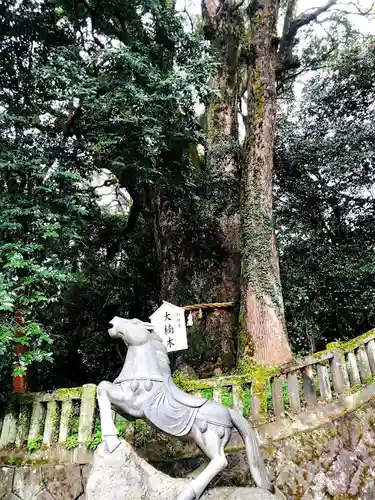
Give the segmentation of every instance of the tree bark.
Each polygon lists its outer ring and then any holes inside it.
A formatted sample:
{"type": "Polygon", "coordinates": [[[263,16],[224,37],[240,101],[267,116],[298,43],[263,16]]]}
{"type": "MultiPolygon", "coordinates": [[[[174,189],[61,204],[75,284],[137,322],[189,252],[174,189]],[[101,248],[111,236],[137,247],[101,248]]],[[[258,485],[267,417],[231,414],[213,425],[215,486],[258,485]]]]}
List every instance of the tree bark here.
{"type": "Polygon", "coordinates": [[[251,14],[252,40],[247,93],[249,125],[244,145],[244,161],[242,167],[243,190],[242,211],[243,250],[242,255],[242,293],[241,314],[242,324],[239,355],[239,361],[249,358],[258,363],[269,365],[287,363],[292,357],[287,335],[280,278],[278,254],[274,229],[272,207],[272,196],[275,128],[276,122],[276,55],[277,49],[276,28],[279,4],[277,0],[258,0],[251,14]]]}
{"type": "Polygon", "coordinates": [[[237,114],[238,100],[238,64],[242,16],[230,13],[224,0],[218,10],[214,2],[207,0],[202,3],[204,33],[216,50],[221,62],[220,67],[212,82],[217,94],[206,104],[204,124],[206,130],[205,161],[202,167],[197,166],[190,179],[182,186],[180,181],[147,196],[145,215],[153,232],[160,265],[161,287],[160,300],[166,300],[181,306],[201,302],[233,302],[237,305],[233,308],[220,309],[214,314],[204,314],[204,320],[194,321],[194,332],[190,329],[189,351],[178,354],[179,359],[199,371],[204,366],[205,375],[209,376],[220,371],[226,372],[235,365],[238,322],[238,307],[240,299],[240,270],[241,266],[240,241],[241,228],[239,195],[240,189],[238,154],[239,150],[237,114]]]}
{"type": "Polygon", "coordinates": [[[234,301],[235,308],[221,310],[216,314],[209,314],[206,325],[205,334],[212,343],[219,342],[226,365],[233,366],[235,362],[236,341],[238,326],[238,307],[241,292],[240,281],[241,258],[240,247],[241,243],[239,155],[238,118],[238,103],[239,99],[241,39],[245,39],[243,14],[239,11],[235,12],[230,10],[229,3],[223,0],[218,7],[215,2],[204,0],[202,4],[203,23],[205,36],[217,52],[220,62],[220,67],[212,82],[212,86],[216,91],[206,106],[206,137],[205,152],[206,160],[205,167],[209,198],[208,205],[215,229],[215,237],[220,247],[222,256],[219,265],[213,270],[212,291],[213,300],[220,302],[234,301]]]}
{"type": "MultiPolygon", "coordinates": [[[[165,300],[181,306],[203,302],[238,302],[240,289],[240,258],[238,241],[239,231],[239,217],[224,214],[219,208],[220,218],[213,216],[217,210],[214,197],[208,196],[195,202],[184,197],[176,197],[175,193],[163,191],[161,195],[154,196],[151,205],[150,216],[160,264],[161,286],[160,300],[165,300]],[[202,211],[202,204],[209,212],[202,211]]],[[[214,313],[205,314],[200,321],[197,316],[194,321],[194,328],[189,330],[189,351],[177,353],[177,368],[183,365],[190,365],[199,373],[204,369],[205,376],[226,372],[234,366],[236,358],[236,342],[238,307],[221,309],[214,313]]]]}

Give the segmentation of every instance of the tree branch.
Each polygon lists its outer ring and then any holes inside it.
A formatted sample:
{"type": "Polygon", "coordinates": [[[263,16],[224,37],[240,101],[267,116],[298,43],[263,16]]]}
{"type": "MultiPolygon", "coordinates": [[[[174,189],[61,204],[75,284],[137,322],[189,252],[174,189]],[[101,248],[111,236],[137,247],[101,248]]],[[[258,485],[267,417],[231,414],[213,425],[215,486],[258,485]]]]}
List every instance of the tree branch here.
{"type": "Polygon", "coordinates": [[[131,198],[133,203],[131,205],[126,229],[125,230],[125,234],[127,234],[133,230],[137,222],[140,213],[144,211],[145,207],[144,194],[141,193],[135,183],[130,181],[121,182],[120,179],[120,185],[125,187],[131,198]]]}
{"type": "Polygon", "coordinates": [[[92,189],[94,192],[96,189],[100,189],[104,187],[109,187],[114,183],[110,180],[112,179],[108,179],[104,181],[103,184],[95,186],[93,186],[89,189],[92,189]]]}
{"type": "Polygon", "coordinates": [[[231,13],[235,12],[237,10],[244,4],[245,0],[239,0],[238,2],[234,4],[231,8],[231,13]]]}
{"type": "Polygon", "coordinates": [[[319,15],[327,11],[331,7],[337,3],[337,0],[329,0],[326,4],[314,10],[308,14],[307,11],[296,18],[292,21],[290,29],[295,34],[301,27],[306,25],[316,20],[319,15]]]}
{"type": "Polygon", "coordinates": [[[358,4],[354,2],[350,2],[349,5],[353,5],[356,9],[358,11],[357,14],[361,15],[366,16],[371,13],[372,13],[373,10],[375,5],[375,2],[372,3],[371,7],[370,7],[364,11],[362,10],[358,4]]]}
{"type": "Polygon", "coordinates": [[[191,30],[194,31],[194,24],[191,16],[186,7],[186,5],[183,10],[183,11],[186,15],[189,21],[191,26],[191,30]]]}
{"type": "Polygon", "coordinates": [[[217,14],[221,7],[221,3],[220,3],[215,0],[202,0],[201,5],[201,7],[203,15],[207,15],[211,19],[217,14]]]}
{"type": "Polygon", "coordinates": [[[92,34],[93,38],[93,39],[96,45],[97,45],[102,49],[106,48],[105,47],[105,44],[102,43],[97,36],[96,37],[94,33],[93,35],[92,34]]]}
{"type": "Polygon", "coordinates": [[[283,26],[282,35],[282,39],[286,37],[287,33],[289,32],[290,26],[294,18],[297,2],[297,0],[288,0],[288,1],[285,13],[283,26]]]}
{"type": "Polygon", "coordinates": [[[141,212],[141,208],[140,205],[133,203],[130,208],[126,229],[125,230],[125,234],[127,234],[131,232],[135,227],[139,216],[141,212]]]}
{"type": "Polygon", "coordinates": [[[298,30],[314,21],[316,21],[319,16],[336,4],[338,0],[328,0],[325,5],[314,9],[310,12],[306,11],[297,17],[293,19],[297,3],[297,0],[289,0],[287,5],[282,36],[280,40],[279,48],[277,56],[278,61],[276,73],[279,80],[281,77],[282,73],[290,69],[299,67],[299,61],[297,57],[293,55],[293,49],[296,35],[298,30]]]}

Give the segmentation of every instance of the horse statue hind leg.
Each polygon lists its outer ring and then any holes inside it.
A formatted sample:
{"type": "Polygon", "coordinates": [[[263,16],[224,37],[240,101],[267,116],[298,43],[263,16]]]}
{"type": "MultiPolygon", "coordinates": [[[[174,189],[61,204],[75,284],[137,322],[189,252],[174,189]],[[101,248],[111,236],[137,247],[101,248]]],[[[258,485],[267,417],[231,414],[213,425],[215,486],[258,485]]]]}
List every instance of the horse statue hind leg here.
{"type": "Polygon", "coordinates": [[[237,428],[246,446],[248,460],[252,476],[257,486],[272,492],[274,489],[269,479],[268,474],[260,453],[258,441],[254,431],[240,413],[236,411],[223,406],[214,402],[208,401],[207,406],[202,408],[198,413],[192,428],[187,438],[193,441],[211,461],[207,466],[180,494],[176,500],[190,500],[199,499],[212,479],[224,469],[227,465],[227,460],[224,451],[231,437],[233,426],[237,428]],[[215,415],[215,419],[216,423],[209,423],[214,419],[209,416],[210,413],[215,415]],[[222,425],[218,422],[222,419],[222,425]]]}
{"type": "Polygon", "coordinates": [[[189,436],[188,436],[202,451],[210,460],[207,466],[196,478],[192,480],[184,490],[178,495],[177,500],[190,500],[199,499],[212,479],[227,466],[227,460],[224,451],[225,447],[229,441],[231,434],[231,430],[227,428],[223,428],[209,424],[206,428],[201,425],[194,423],[189,436]]]}

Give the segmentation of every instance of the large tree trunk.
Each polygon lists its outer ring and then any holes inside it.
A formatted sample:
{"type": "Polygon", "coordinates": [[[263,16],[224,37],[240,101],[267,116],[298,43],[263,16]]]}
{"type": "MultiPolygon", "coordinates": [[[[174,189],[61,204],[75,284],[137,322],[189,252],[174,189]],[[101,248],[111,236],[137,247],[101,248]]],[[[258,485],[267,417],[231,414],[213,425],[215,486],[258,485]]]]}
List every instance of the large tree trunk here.
{"type": "MultiPolygon", "coordinates": [[[[338,0],[328,0],[325,5],[295,17],[296,0],[287,0],[283,32],[280,42],[276,36],[279,0],[255,0],[245,6],[242,1],[202,0],[203,26],[206,37],[216,49],[220,57],[220,69],[213,83],[220,96],[209,102],[206,115],[207,137],[205,175],[203,203],[188,203],[188,210],[167,204],[160,203],[154,217],[154,226],[161,265],[162,297],[176,303],[207,301],[238,301],[241,295],[240,327],[237,342],[237,360],[246,364],[246,357],[263,364],[284,364],[292,358],[287,336],[280,279],[279,262],[272,213],[273,168],[276,115],[276,80],[282,78],[284,72],[297,67],[299,63],[293,53],[295,36],[300,28],[316,20],[319,15],[329,9],[338,0]],[[247,85],[248,116],[245,122],[246,134],[243,150],[239,155],[237,112],[239,102],[247,85]],[[242,196],[239,204],[238,177],[240,171],[242,180],[242,196]],[[242,243],[240,239],[239,206],[241,204],[242,243]],[[245,12],[250,21],[250,29],[243,19],[245,12]],[[242,284],[240,295],[239,274],[242,284]],[[212,250],[209,258],[207,249],[212,250]]],[[[237,329],[236,308],[207,325],[204,334],[210,343],[220,345],[222,352],[233,353],[233,332],[237,329]]]]}
{"type": "MultiPolygon", "coordinates": [[[[239,302],[240,282],[240,258],[238,240],[240,223],[236,215],[226,214],[220,209],[220,219],[214,216],[217,207],[214,196],[211,195],[197,201],[165,191],[160,195],[154,196],[151,205],[153,231],[160,264],[161,286],[160,300],[166,300],[180,306],[205,302],[239,302]],[[202,212],[202,203],[209,213],[202,212]]],[[[189,351],[176,353],[174,368],[181,368],[184,364],[193,367],[199,375],[209,376],[227,371],[234,366],[236,358],[235,342],[236,342],[238,307],[217,309],[216,313],[203,311],[203,317],[199,318],[198,314],[194,315],[194,327],[188,330],[189,351]]]]}
{"type": "Polygon", "coordinates": [[[251,14],[252,37],[252,61],[249,69],[248,104],[249,127],[244,146],[244,161],[242,169],[243,183],[242,221],[243,237],[242,270],[242,306],[241,310],[243,322],[240,343],[241,349],[239,353],[240,360],[248,357],[261,364],[282,364],[291,361],[291,351],[287,336],[280,279],[279,264],[272,212],[272,196],[275,126],[276,122],[276,52],[277,48],[276,29],[279,4],[277,0],[258,0],[251,14]]]}
{"type": "Polygon", "coordinates": [[[199,374],[203,373],[207,376],[229,370],[235,365],[238,324],[238,308],[240,300],[240,237],[241,231],[239,194],[240,190],[238,156],[239,151],[237,114],[238,86],[238,59],[241,16],[233,15],[224,7],[219,16],[215,4],[208,0],[202,4],[205,35],[216,49],[221,61],[220,68],[212,83],[217,95],[207,103],[204,121],[206,131],[205,158],[204,165],[197,165],[192,178],[187,180],[186,186],[169,187],[152,194],[148,201],[148,212],[160,263],[161,283],[161,300],[166,300],[181,306],[205,302],[235,302],[234,308],[220,308],[214,313],[203,313],[201,320],[195,315],[193,328],[189,329],[189,351],[177,355],[177,362],[193,366],[199,374]]]}
{"type": "Polygon", "coordinates": [[[241,227],[240,222],[240,196],[238,121],[239,69],[240,39],[244,34],[243,14],[231,12],[224,1],[218,8],[215,2],[205,0],[201,3],[205,36],[216,50],[220,61],[219,71],[211,83],[216,92],[207,105],[205,114],[206,142],[205,146],[206,158],[206,180],[209,196],[208,205],[215,229],[215,236],[221,250],[222,257],[218,266],[210,272],[214,273],[212,296],[215,301],[222,302],[234,301],[235,308],[222,310],[220,315],[210,315],[206,330],[211,342],[217,342],[219,331],[223,354],[227,352],[226,363],[233,367],[235,360],[235,348],[238,326],[238,307],[240,299],[240,273],[241,265],[240,242],[241,227]]]}

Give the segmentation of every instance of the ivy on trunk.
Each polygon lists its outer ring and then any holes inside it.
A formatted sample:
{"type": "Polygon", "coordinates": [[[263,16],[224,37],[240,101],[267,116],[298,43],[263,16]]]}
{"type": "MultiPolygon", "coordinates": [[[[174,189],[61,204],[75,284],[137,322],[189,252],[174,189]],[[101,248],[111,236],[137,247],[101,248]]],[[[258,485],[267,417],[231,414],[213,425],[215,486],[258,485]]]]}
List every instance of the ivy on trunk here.
{"type": "Polygon", "coordinates": [[[291,360],[291,351],[287,338],[276,241],[273,222],[272,201],[273,162],[276,119],[276,78],[277,44],[275,36],[278,13],[278,3],[273,0],[258,1],[250,19],[253,33],[252,42],[252,64],[249,70],[247,94],[247,104],[249,125],[244,145],[244,159],[242,167],[243,192],[242,201],[242,223],[243,237],[242,260],[242,301],[241,308],[243,325],[240,342],[241,350],[239,356],[251,357],[255,361],[264,364],[281,364],[291,360]]]}

